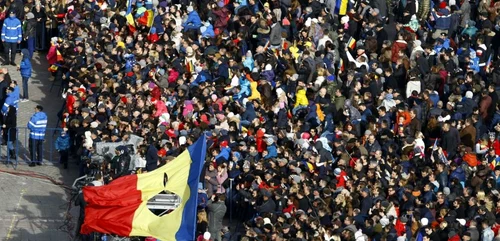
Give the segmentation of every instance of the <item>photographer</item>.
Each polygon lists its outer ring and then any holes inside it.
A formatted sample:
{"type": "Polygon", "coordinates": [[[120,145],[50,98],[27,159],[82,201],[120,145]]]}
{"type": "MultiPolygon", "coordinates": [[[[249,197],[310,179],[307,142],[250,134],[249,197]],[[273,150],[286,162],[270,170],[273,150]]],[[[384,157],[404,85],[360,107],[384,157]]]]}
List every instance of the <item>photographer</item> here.
{"type": "Polygon", "coordinates": [[[112,160],[112,170],[114,170],[114,174],[113,179],[130,174],[130,170],[129,169],[131,161],[131,156],[130,156],[128,148],[125,146],[118,146],[115,150],[116,155],[112,160]]]}

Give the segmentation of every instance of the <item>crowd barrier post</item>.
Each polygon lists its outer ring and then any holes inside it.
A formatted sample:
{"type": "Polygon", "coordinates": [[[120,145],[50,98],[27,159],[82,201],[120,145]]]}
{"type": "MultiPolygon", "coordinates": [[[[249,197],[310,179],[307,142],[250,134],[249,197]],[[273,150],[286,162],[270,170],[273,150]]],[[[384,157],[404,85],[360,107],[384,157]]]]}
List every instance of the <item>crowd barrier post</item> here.
{"type": "MultiPolygon", "coordinates": [[[[15,135],[17,137],[13,141],[13,145],[15,153],[15,160],[11,160],[7,146],[7,153],[6,157],[7,163],[12,163],[14,168],[16,170],[20,160],[24,160],[28,164],[32,162],[31,157],[31,153],[35,150],[30,150],[30,143],[28,142],[32,139],[29,138],[30,132],[27,127],[16,127],[15,130],[16,130],[15,135]]],[[[46,128],[44,141],[41,146],[42,150],[41,149],[42,158],[43,162],[47,162],[52,163],[58,162],[58,155],[55,155],[57,151],[55,149],[55,142],[57,138],[63,130],[62,128],[46,128]]],[[[11,140],[11,135],[7,134],[7,141],[10,142],[11,140]]],[[[32,145],[31,148],[35,149],[35,145],[32,145]]],[[[12,128],[8,130],[10,134],[12,128]]],[[[0,148],[0,156],[2,154],[0,148]]]]}

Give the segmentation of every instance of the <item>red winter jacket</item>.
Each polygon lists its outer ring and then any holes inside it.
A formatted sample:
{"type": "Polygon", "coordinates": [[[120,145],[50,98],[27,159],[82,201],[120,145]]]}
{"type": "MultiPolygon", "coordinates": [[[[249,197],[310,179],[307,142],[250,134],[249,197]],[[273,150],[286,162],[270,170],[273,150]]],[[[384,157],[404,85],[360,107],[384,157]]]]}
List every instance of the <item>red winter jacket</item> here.
{"type": "Polygon", "coordinates": [[[339,187],[345,188],[347,177],[347,176],[346,172],[342,170],[340,174],[336,177],[337,181],[337,188],[341,188],[339,187]]]}
{"type": "Polygon", "coordinates": [[[289,205],[285,208],[283,209],[283,213],[287,213],[294,214],[296,209],[296,207],[292,204],[289,205]]]}
{"type": "Polygon", "coordinates": [[[391,59],[393,63],[396,63],[399,55],[398,54],[400,50],[404,50],[407,48],[407,44],[406,41],[402,40],[399,40],[395,41],[391,49],[392,54],[392,58],[391,59]]]}
{"type": "Polygon", "coordinates": [[[488,145],[489,147],[493,147],[495,149],[495,153],[496,155],[500,155],[500,141],[496,140],[494,142],[488,141],[488,145]]]}
{"type": "Polygon", "coordinates": [[[267,147],[264,140],[264,133],[263,131],[259,129],[257,132],[256,137],[256,143],[257,151],[260,153],[262,153],[267,147]]]}
{"type": "Polygon", "coordinates": [[[448,239],[448,241],[461,241],[460,236],[457,234],[448,239]]]}
{"type": "Polygon", "coordinates": [[[401,222],[398,218],[396,221],[395,229],[396,231],[398,236],[403,236],[406,232],[406,225],[402,223],[401,222]]]}

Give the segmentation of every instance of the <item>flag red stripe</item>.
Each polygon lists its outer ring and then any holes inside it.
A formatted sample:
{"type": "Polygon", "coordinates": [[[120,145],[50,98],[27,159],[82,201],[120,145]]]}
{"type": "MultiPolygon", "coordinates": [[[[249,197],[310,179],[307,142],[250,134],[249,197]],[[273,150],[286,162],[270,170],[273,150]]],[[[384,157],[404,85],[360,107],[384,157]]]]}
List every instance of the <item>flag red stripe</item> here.
{"type": "Polygon", "coordinates": [[[132,224],[134,216],[136,210],[142,202],[142,195],[140,190],[137,190],[137,175],[130,175],[117,179],[108,185],[99,187],[85,187],[83,191],[85,202],[88,204],[85,208],[85,218],[81,230],[81,234],[88,234],[92,232],[109,233],[121,236],[129,236],[132,229],[132,224]]]}

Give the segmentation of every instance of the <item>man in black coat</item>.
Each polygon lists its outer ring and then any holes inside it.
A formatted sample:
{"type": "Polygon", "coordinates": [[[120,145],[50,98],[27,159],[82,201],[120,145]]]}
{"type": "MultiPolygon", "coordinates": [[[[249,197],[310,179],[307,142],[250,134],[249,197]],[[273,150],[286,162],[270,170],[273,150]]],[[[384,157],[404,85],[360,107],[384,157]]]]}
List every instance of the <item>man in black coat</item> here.
{"type": "Polygon", "coordinates": [[[429,63],[427,59],[425,57],[423,53],[419,52],[417,52],[415,56],[416,56],[416,60],[419,72],[421,75],[422,76],[426,76],[430,71],[429,63]]]}
{"type": "Polygon", "coordinates": [[[364,215],[368,215],[369,210],[372,208],[373,200],[370,196],[370,191],[368,188],[364,188],[361,192],[361,195],[363,198],[361,202],[361,208],[360,213],[364,215]]]}
{"type": "Polygon", "coordinates": [[[3,107],[3,104],[7,95],[6,92],[6,90],[9,86],[9,82],[5,80],[5,76],[4,74],[0,74],[0,103],[3,107]]]}
{"type": "Polygon", "coordinates": [[[158,166],[158,151],[156,147],[155,147],[153,143],[150,143],[150,144],[148,147],[146,154],[146,170],[149,172],[155,170],[158,166]]]}
{"type": "Polygon", "coordinates": [[[379,50],[382,49],[383,42],[388,39],[388,35],[385,29],[384,28],[384,24],[382,23],[378,23],[376,27],[376,33],[378,46],[377,46],[379,50]]]}
{"type": "Polygon", "coordinates": [[[457,149],[460,143],[460,136],[458,130],[454,127],[452,127],[450,123],[446,122],[443,126],[442,128],[443,132],[442,141],[442,145],[441,145],[444,150],[446,150],[448,157],[448,159],[452,159],[455,155],[457,151],[457,149]]]}

